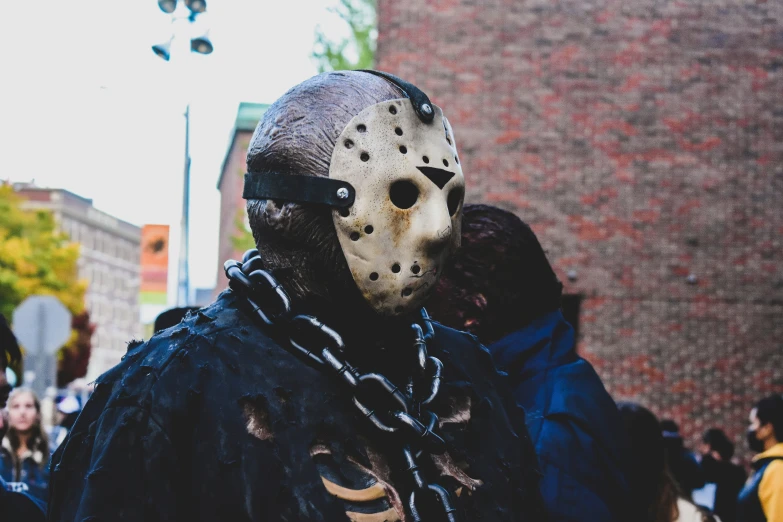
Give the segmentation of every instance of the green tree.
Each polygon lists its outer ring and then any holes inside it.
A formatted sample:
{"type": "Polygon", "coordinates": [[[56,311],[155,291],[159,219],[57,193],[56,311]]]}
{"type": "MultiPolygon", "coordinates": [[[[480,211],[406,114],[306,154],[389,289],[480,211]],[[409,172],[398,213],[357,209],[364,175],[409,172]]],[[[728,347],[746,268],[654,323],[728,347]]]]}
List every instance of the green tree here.
{"type": "Polygon", "coordinates": [[[314,50],[312,56],[317,63],[319,72],[339,70],[348,70],[372,68],[376,49],[377,29],[376,0],[340,0],[339,6],[328,9],[339,16],[348,26],[351,33],[350,37],[337,40],[329,38],[320,26],[316,29],[314,50]]]}
{"type": "Polygon", "coordinates": [[[235,217],[235,222],[236,234],[231,237],[232,244],[236,250],[243,252],[256,248],[255,241],[246,223],[247,217],[246,210],[243,208],[239,208],[235,217]]]}
{"type": "MultiPolygon", "coordinates": [[[[230,239],[233,246],[237,251],[244,252],[250,249],[257,248],[249,226],[246,210],[243,206],[237,210],[234,221],[235,233],[230,239]]],[[[247,156],[247,150],[249,146],[249,142],[242,144],[243,156],[247,156]]],[[[244,169],[239,169],[236,173],[240,178],[244,178],[244,169]]]]}
{"type": "MultiPolygon", "coordinates": [[[[21,201],[9,184],[0,184],[0,311],[10,322],[15,308],[30,295],[52,295],[58,298],[75,317],[83,312],[86,282],[79,280],[77,264],[80,253],[79,245],[69,241],[67,235],[57,231],[53,215],[48,210],[26,211],[21,208],[21,201]]],[[[78,335],[74,331],[70,345],[78,335]]]]}

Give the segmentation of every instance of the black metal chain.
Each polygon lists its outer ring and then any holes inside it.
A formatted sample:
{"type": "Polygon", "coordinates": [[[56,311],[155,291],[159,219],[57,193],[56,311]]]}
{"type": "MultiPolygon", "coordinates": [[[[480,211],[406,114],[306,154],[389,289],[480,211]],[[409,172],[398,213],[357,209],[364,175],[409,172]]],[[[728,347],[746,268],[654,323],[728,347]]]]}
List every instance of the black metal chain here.
{"type": "Polygon", "coordinates": [[[427,353],[427,343],[435,336],[427,310],[421,309],[423,327],[415,323],[411,325],[414,336],[415,359],[414,372],[410,377],[405,390],[401,389],[380,373],[362,373],[344,359],[344,342],[337,332],[312,315],[293,315],[290,296],[270,273],[266,271],[257,250],[249,250],[243,257],[243,263],[231,259],[225,262],[224,268],[232,289],[244,296],[250,303],[254,312],[265,325],[281,328],[288,333],[290,346],[286,347],[320,369],[332,372],[353,391],[353,404],[376,428],[395,437],[401,445],[402,455],[413,484],[408,503],[413,522],[423,522],[426,515],[440,511],[440,521],[457,522],[457,514],[446,489],[439,485],[427,482],[417,464],[423,453],[440,454],[445,452],[445,442],[435,431],[438,426],[438,417],[426,408],[436,397],[439,391],[443,366],[441,361],[427,353]]]}

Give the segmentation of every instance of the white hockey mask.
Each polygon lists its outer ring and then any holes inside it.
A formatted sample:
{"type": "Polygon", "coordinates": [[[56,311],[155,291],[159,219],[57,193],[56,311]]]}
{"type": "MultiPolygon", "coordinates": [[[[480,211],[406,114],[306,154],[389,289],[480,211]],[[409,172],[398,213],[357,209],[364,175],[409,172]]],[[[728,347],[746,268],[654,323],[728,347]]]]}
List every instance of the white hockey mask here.
{"type": "Polygon", "coordinates": [[[350,121],[339,137],[331,158],[329,178],[351,183],[356,192],[352,207],[334,210],[333,217],[338,238],[353,279],[364,297],[377,313],[387,316],[403,315],[421,307],[431,293],[449,255],[459,246],[462,204],[464,197],[464,180],[451,127],[439,108],[433,105],[434,117],[431,123],[422,123],[409,99],[396,99],[367,107],[350,121]]]}

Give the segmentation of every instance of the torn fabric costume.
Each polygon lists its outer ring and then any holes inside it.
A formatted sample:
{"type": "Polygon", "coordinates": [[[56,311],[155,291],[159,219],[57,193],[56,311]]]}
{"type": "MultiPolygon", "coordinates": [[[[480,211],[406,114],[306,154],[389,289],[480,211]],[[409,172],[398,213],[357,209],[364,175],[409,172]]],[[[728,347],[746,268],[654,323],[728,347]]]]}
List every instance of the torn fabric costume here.
{"type": "MultiPolygon", "coordinates": [[[[141,345],[133,346],[122,363],[99,378],[95,392],[53,460],[49,520],[326,521],[395,521],[542,520],[534,452],[523,417],[486,351],[472,336],[431,324],[420,308],[458,234],[463,182],[448,122],[419,90],[391,76],[409,98],[377,100],[338,128],[333,147],[329,177],[288,175],[267,150],[264,165],[278,166],[246,176],[245,198],[329,206],[347,271],[371,315],[352,314],[352,293],[314,302],[305,290],[310,282],[285,283],[286,269],[273,266],[279,253],[256,236],[262,255],[252,251],[243,261],[225,264],[232,286],[213,304],[141,345]]],[[[260,123],[254,141],[281,134],[287,122],[302,120],[272,108],[260,123]]],[[[350,82],[366,82],[367,72],[316,76],[342,93],[351,93],[350,82]]],[[[265,221],[297,211],[297,207],[271,205],[263,214],[265,221]]],[[[325,95],[320,84],[314,95],[325,95]]]]}
{"type": "MultiPolygon", "coordinates": [[[[367,502],[342,500],[327,491],[318,462],[310,454],[313,444],[327,445],[337,463],[359,462],[359,467],[377,470],[375,454],[385,454],[386,447],[366,420],[359,418],[346,395],[329,376],[301,363],[251,321],[250,308],[229,289],[213,305],[129,352],[122,363],[100,378],[96,390],[64,444],[55,454],[49,520],[187,521],[345,520],[346,513],[375,508],[367,502]],[[254,411],[259,413],[271,430],[253,435],[247,430],[254,411]]],[[[536,494],[525,489],[531,483],[532,459],[522,451],[519,437],[526,436],[522,415],[512,407],[506,391],[500,388],[488,353],[467,335],[436,325],[437,344],[429,350],[444,362],[443,404],[438,404],[451,462],[461,471],[442,483],[452,491],[463,490],[452,498],[467,515],[463,520],[538,520],[522,516],[535,508],[536,494]],[[460,413],[455,406],[470,401],[470,422],[448,419],[450,413],[460,413]],[[482,480],[483,486],[475,486],[473,480],[482,480]]],[[[389,510],[396,496],[404,496],[402,488],[384,489],[381,512],[389,510]]],[[[361,491],[345,478],[342,487],[361,491]]],[[[433,468],[430,472],[438,479],[441,472],[433,468]]]]}

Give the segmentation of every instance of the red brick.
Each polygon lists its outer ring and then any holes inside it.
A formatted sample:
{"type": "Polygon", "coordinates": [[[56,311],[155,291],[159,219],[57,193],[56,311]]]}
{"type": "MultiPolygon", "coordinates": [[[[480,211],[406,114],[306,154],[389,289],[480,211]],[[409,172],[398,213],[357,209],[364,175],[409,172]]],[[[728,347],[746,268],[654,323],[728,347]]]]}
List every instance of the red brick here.
{"type": "Polygon", "coordinates": [[[379,0],[378,69],[394,72],[423,88],[444,110],[454,126],[468,183],[468,201],[492,201],[517,211],[534,228],[560,276],[576,268],[578,281],[563,279],[567,292],[584,294],[579,349],[590,358],[616,398],[642,401],[660,415],[673,416],[693,442],[705,427],[722,426],[740,445],[749,407],[764,393],[783,390],[783,372],[761,373],[782,366],[783,312],[783,205],[783,147],[783,114],[780,110],[783,19],[775,2],[745,2],[729,8],[708,0],[662,4],[652,1],[595,0],[528,3],[502,0],[444,0],[436,3],[411,0],[379,0]],[[697,276],[697,285],[686,282],[689,274],[697,276]]]}

